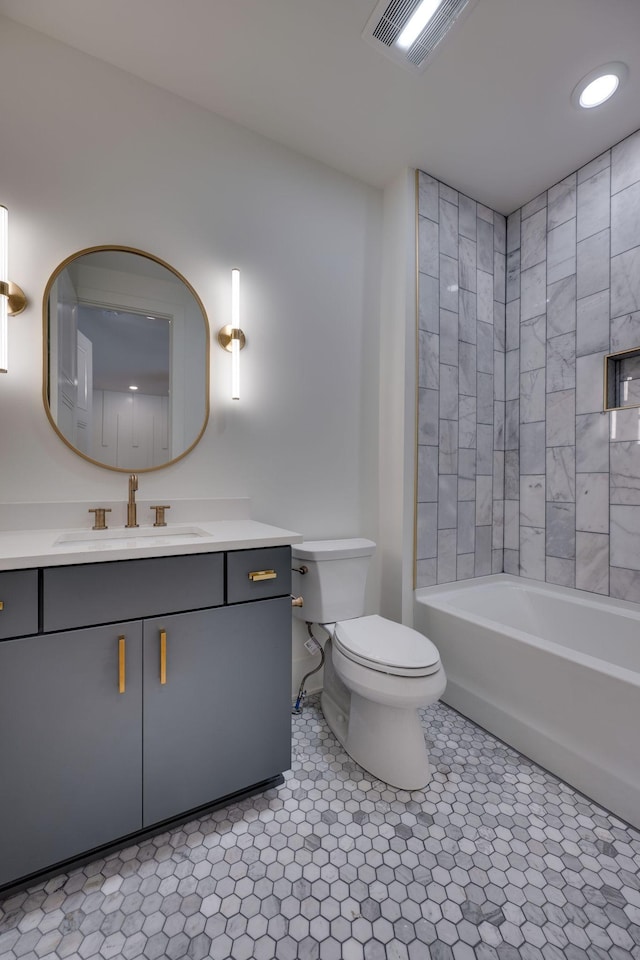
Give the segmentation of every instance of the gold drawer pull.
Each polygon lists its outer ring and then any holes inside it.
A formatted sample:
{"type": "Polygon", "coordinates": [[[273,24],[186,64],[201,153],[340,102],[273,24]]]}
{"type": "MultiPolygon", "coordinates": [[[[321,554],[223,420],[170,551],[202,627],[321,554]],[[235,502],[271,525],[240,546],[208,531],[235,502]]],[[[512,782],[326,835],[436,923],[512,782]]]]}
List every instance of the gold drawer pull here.
{"type": "Polygon", "coordinates": [[[275,570],[263,570],[261,571],[253,571],[248,573],[248,578],[253,582],[276,579],[277,578],[277,574],[275,570]]]}
{"type": "Polygon", "coordinates": [[[167,681],[167,662],[166,658],[167,652],[167,633],[163,629],[160,633],[160,681],[161,685],[165,685],[167,681]]]}
{"type": "Polygon", "coordinates": [[[125,664],[125,636],[119,636],[119,693],[122,694],[125,692],[126,681],[125,664]]]}
{"type": "Polygon", "coordinates": [[[0,611],[3,611],[4,607],[4,602],[2,601],[0,601],[0,611]]]}

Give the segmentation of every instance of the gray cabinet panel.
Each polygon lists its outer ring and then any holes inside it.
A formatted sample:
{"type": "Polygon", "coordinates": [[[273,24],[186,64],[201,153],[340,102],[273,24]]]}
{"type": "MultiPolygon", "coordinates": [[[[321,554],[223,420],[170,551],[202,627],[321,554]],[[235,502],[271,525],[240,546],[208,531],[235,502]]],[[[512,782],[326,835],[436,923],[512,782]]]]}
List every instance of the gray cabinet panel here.
{"type": "Polygon", "coordinates": [[[35,633],[38,629],[38,570],[29,570],[0,572],[0,602],[3,606],[0,610],[0,639],[35,633]]]}
{"type": "Polygon", "coordinates": [[[2,780],[0,791],[0,884],[7,883],[141,828],[141,754],[142,624],[124,623],[106,627],[0,642],[0,768],[2,780]],[[119,638],[125,636],[125,692],[119,693],[119,638]]]}
{"type": "Polygon", "coordinates": [[[144,825],[156,823],[281,773],[291,765],[291,609],[289,597],[257,603],[148,620],[144,625],[144,825]],[[166,684],[160,684],[160,631],[166,631],[166,684]]]}
{"type": "Polygon", "coordinates": [[[144,618],[165,611],[182,611],[215,606],[224,602],[224,562],[222,553],[215,553],[47,568],[43,572],[43,623],[45,631],[66,629],[93,624],[107,623],[115,620],[144,618]]]}
{"type": "Polygon", "coordinates": [[[291,552],[288,546],[228,552],[227,557],[227,603],[235,603],[291,595],[291,552]],[[266,574],[268,578],[259,580],[260,574],[266,574]]]}

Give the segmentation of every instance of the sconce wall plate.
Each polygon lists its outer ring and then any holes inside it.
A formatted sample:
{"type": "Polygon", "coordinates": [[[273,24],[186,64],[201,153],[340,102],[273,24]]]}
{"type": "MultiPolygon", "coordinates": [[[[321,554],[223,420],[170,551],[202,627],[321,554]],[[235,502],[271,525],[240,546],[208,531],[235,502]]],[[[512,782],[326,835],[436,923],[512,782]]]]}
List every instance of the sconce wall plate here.
{"type": "Polygon", "coordinates": [[[0,295],[7,297],[7,311],[10,316],[16,316],[23,312],[27,304],[26,296],[21,288],[15,283],[10,281],[6,282],[0,282],[0,295]]]}
{"type": "MultiPolygon", "coordinates": [[[[219,345],[231,353],[232,349],[233,331],[234,329],[231,324],[227,324],[220,329],[217,337],[219,345]]],[[[246,344],[246,338],[244,332],[240,329],[238,329],[236,337],[239,341],[240,349],[243,349],[246,344]]]]}

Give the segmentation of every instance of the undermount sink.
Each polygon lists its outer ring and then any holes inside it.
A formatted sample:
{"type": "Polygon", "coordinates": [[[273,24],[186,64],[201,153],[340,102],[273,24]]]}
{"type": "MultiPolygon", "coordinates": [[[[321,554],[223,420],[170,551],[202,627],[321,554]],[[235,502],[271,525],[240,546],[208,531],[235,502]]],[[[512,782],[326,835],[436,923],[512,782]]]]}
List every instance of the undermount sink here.
{"type": "Polygon", "coordinates": [[[115,549],[129,546],[134,547],[175,544],[182,542],[191,542],[203,537],[210,538],[210,534],[198,527],[192,526],[168,527],[161,530],[152,527],[132,528],[115,528],[99,530],[76,531],[59,535],[54,542],[54,546],[81,546],[87,549],[115,549]]]}

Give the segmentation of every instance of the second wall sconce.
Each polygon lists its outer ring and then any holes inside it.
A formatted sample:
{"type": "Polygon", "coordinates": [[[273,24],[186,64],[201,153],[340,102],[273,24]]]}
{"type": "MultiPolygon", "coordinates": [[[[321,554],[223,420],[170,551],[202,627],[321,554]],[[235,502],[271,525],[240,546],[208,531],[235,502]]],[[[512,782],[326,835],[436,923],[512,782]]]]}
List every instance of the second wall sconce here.
{"type": "Polygon", "coordinates": [[[240,377],[239,358],[240,351],[246,344],[245,334],[240,327],[239,292],[240,277],[238,269],[232,269],[231,323],[222,327],[218,334],[218,341],[221,346],[232,354],[232,399],[239,399],[239,381],[240,377]]]}
{"type": "Polygon", "coordinates": [[[16,316],[24,310],[27,302],[24,294],[20,287],[10,281],[8,275],[8,212],[6,207],[0,205],[0,373],[8,372],[8,316],[16,316]]]}

